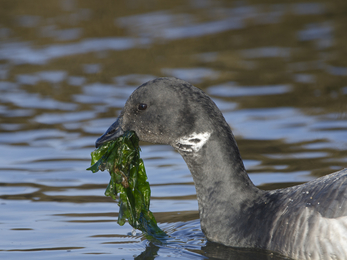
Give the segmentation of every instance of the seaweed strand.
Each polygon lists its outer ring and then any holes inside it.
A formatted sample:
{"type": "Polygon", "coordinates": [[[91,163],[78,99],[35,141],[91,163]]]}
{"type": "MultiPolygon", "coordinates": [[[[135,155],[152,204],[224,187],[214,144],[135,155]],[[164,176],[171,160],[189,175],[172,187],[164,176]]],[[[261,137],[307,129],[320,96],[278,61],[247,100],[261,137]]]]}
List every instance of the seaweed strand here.
{"type": "Polygon", "coordinates": [[[119,194],[118,199],[119,210],[118,221],[118,225],[123,225],[127,220],[132,227],[141,230],[147,237],[150,236],[159,239],[166,238],[165,232],[160,229],[152,213],[149,209],[150,203],[150,195],[151,193],[143,161],[140,157],[139,139],[134,132],[127,131],[120,137],[113,141],[106,143],[91,153],[92,160],[91,165],[87,170],[90,170],[94,173],[100,170],[102,171],[107,170],[110,174],[110,181],[105,191],[105,195],[110,197],[115,200],[117,199],[117,194],[119,194]]]}

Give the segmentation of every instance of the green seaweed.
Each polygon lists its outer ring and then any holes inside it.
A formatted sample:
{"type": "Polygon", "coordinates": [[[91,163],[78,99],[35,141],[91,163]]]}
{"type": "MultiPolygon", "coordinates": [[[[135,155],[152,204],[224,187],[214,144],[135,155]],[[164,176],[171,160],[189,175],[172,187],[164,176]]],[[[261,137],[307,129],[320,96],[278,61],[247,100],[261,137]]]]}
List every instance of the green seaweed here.
{"type": "Polygon", "coordinates": [[[120,208],[118,218],[118,224],[122,226],[128,220],[129,224],[134,228],[141,230],[145,235],[160,239],[166,237],[165,232],[160,229],[152,213],[149,209],[151,192],[146,173],[143,161],[140,157],[139,139],[135,133],[131,131],[127,131],[121,136],[115,140],[104,144],[91,153],[92,160],[91,163],[92,166],[87,169],[93,172],[108,170],[111,177],[110,181],[106,189],[105,194],[115,200],[117,199],[117,194],[119,194],[118,204],[120,208]]]}

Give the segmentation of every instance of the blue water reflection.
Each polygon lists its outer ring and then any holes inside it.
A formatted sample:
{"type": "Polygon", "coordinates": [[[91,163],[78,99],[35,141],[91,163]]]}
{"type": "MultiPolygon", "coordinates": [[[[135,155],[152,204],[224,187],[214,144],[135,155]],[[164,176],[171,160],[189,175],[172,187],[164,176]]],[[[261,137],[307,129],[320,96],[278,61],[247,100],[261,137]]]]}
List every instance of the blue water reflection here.
{"type": "Polygon", "coordinates": [[[85,54],[91,52],[99,52],[109,50],[114,50],[118,51],[130,49],[136,47],[144,47],[151,42],[150,40],[145,38],[139,39],[116,37],[118,38],[104,38],[86,39],[76,43],[62,44],[52,45],[38,49],[27,43],[8,43],[0,44],[0,59],[8,60],[16,64],[21,64],[25,63],[34,64],[44,64],[48,62],[52,59],[55,59],[70,55],[85,54]]]}
{"type": "Polygon", "coordinates": [[[25,259],[96,259],[149,259],[170,257],[176,259],[284,259],[276,255],[221,247],[207,242],[200,228],[198,208],[193,179],[182,157],[169,146],[141,143],[142,154],[152,191],[151,208],[160,226],[171,237],[164,243],[150,241],[126,224],[122,226],[117,225],[118,204],[103,194],[110,177],[107,172],[92,173],[87,170],[95,141],[115,120],[130,94],[140,85],[159,76],[173,76],[187,80],[211,95],[235,134],[246,167],[253,182],[263,188],[279,188],[308,181],[346,166],[347,118],[347,65],[344,58],[346,51],[344,21],[346,7],[343,1],[280,3],[261,2],[254,4],[243,2],[196,0],[181,2],[147,1],[82,2],[68,0],[25,3],[2,5],[0,16],[0,259],[17,259],[25,255],[25,259]]]}
{"type": "Polygon", "coordinates": [[[289,85],[280,85],[258,86],[237,86],[235,82],[227,82],[227,83],[209,87],[207,91],[209,94],[217,96],[221,94],[222,92],[222,96],[227,97],[248,96],[270,95],[274,95],[286,93],[291,91],[291,86],[289,85]]]}

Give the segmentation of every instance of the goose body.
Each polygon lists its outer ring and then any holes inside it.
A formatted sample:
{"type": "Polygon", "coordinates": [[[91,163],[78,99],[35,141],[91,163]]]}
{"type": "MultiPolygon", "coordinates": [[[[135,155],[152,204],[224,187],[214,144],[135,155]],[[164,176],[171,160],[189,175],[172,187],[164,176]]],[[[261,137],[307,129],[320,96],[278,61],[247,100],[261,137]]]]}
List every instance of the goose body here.
{"type": "Polygon", "coordinates": [[[347,169],[326,176],[298,186],[270,191],[264,191],[257,188],[248,177],[235,140],[231,130],[217,106],[204,92],[184,81],[176,78],[159,78],[139,86],[128,99],[118,119],[96,142],[96,146],[116,138],[128,130],[135,132],[142,141],[171,145],[179,152],[186,162],[194,180],[199,207],[201,227],[208,240],[228,246],[271,250],[295,259],[347,259],[347,169]]]}

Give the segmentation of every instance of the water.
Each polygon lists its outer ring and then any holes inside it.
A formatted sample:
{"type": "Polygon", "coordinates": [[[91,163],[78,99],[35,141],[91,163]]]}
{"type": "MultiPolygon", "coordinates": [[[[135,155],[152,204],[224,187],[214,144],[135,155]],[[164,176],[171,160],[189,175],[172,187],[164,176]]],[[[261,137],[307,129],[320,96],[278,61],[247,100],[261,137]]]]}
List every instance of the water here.
{"type": "Polygon", "coordinates": [[[233,130],[252,181],[261,188],[274,189],[303,183],[347,166],[347,72],[345,34],[347,5],[342,1],[322,1],[279,4],[275,1],[252,2],[238,1],[139,1],[96,2],[82,1],[50,1],[20,2],[2,0],[0,11],[0,253],[0,259],[57,259],[65,256],[71,259],[151,259],[283,259],[278,256],[262,251],[227,248],[207,242],[200,229],[197,204],[193,180],[182,158],[171,147],[142,143],[142,153],[152,191],[151,208],[161,228],[171,236],[165,244],[146,240],[139,231],[135,231],[127,224],[121,227],[117,223],[118,204],[103,195],[109,179],[108,173],[92,173],[85,170],[90,165],[90,153],[94,148],[94,142],[114,121],[127,98],[138,85],[159,76],[175,76],[189,81],[209,94],[220,108],[233,130]]]}

